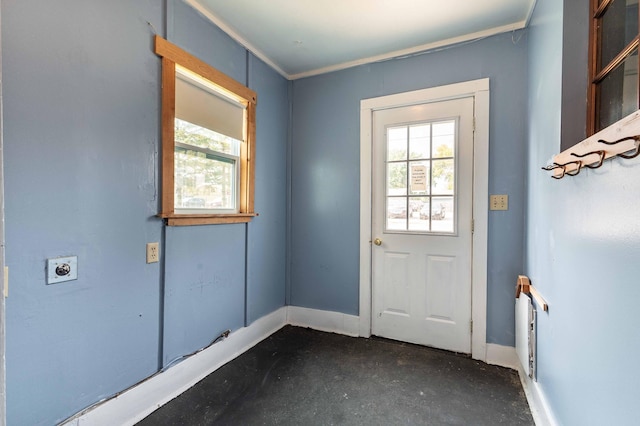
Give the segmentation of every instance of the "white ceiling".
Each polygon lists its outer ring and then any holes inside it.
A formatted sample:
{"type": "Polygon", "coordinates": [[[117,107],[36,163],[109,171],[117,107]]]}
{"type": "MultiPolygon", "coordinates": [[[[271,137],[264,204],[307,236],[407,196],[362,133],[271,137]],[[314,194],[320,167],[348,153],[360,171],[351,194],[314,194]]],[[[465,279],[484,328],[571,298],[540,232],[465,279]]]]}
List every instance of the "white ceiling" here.
{"type": "Polygon", "coordinates": [[[415,53],[525,27],[535,5],[535,0],[397,0],[188,0],[186,1],[235,39],[286,77],[292,79],[313,75],[362,64],[415,53]]]}

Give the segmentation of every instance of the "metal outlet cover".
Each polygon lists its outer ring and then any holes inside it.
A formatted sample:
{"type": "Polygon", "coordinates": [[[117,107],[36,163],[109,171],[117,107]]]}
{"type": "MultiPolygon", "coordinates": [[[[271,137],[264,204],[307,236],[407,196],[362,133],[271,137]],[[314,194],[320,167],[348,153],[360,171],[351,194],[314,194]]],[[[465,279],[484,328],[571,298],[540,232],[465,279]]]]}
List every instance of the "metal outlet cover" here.
{"type": "Polygon", "coordinates": [[[47,284],[54,284],[73,280],[77,280],[77,256],[66,256],[55,258],[47,259],[47,284]]]}

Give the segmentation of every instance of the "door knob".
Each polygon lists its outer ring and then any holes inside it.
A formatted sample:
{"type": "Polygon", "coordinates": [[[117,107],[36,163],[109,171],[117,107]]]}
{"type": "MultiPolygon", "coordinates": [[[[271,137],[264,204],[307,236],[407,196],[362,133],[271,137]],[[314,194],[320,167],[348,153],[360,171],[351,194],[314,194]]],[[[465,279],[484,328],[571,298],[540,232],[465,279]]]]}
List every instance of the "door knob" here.
{"type": "Polygon", "coordinates": [[[382,240],[378,238],[377,237],[374,241],[374,244],[378,246],[380,246],[382,244],[382,240]]]}

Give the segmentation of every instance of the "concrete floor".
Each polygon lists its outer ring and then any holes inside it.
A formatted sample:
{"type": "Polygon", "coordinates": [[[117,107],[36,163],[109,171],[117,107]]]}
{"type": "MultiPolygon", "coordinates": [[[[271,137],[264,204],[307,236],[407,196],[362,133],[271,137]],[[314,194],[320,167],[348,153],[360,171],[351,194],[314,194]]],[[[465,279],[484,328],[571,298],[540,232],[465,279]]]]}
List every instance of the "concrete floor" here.
{"type": "Polygon", "coordinates": [[[361,339],[287,326],[239,357],[208,376],[189,390],[156,411],[138,424],[142,426],[171,425],[464,425],[534,425],[517,373],[511,370],[485,364],[453,353],[377,338],[361,339]]]}

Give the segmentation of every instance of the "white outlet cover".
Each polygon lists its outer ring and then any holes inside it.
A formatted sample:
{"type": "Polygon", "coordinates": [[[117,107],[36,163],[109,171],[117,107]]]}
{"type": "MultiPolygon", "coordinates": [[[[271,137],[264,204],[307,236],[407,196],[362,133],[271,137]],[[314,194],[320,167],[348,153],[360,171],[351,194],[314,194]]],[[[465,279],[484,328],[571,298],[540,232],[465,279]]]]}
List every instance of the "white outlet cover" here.
{"type": "Polygon", "coordinates": [[[47,259],[47,284],[54,284],[67,281],[77,280],[77,256],[65,256],[67,257],[62,257],[47,259]],[[68,273],[64,274],[60,274],[59,268],[62,270],[68,269],[68,273]]]}

